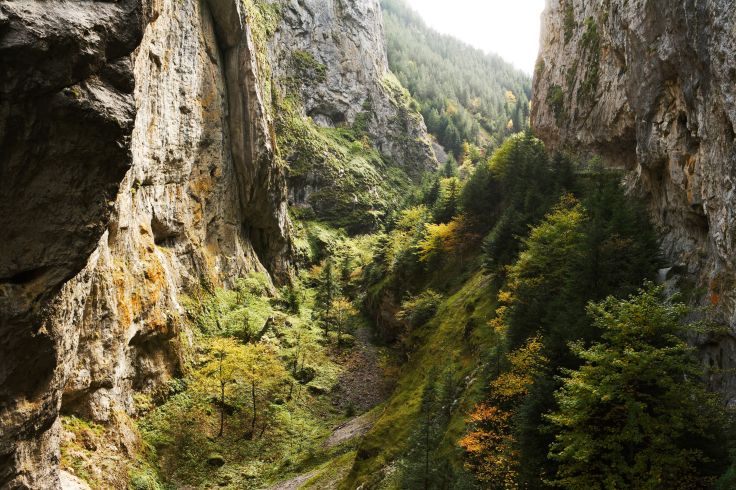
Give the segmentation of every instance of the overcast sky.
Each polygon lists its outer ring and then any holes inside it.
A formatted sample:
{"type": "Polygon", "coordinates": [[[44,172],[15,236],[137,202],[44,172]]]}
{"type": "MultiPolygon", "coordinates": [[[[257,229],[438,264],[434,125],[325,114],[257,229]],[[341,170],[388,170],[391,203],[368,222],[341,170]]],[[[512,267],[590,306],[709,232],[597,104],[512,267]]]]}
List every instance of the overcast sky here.
{"type": "Polygon", "coordinates": [[[535,65],[539,42],[540,16],[544,8],[545,0],[407,0],[430,26],[443,33],[450,34],[482,50],[495,53],[531,75],[535,65]]]}

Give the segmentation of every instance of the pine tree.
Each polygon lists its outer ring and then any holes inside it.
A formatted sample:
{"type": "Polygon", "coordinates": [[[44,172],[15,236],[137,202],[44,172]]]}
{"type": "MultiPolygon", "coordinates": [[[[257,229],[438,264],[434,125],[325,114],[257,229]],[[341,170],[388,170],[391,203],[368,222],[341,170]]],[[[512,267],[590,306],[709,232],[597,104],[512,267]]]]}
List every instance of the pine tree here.
{"type": "Polygon", "coordinates": [[[334,270],[333,259],[329,257],[325,262],[320,275],[319,286],[317,292],[317,299],[320,304],[330,304],[336,297],[339,291],[339,285],[334,270]]]}
{"type": "Polygon", "coordinates": [[[437,174],[433,179],[422,200],[422,203],[429,207],[433,207],[437,202],[438,198],[439,199],[441,187],[440,178],[437,174]]]}
{"type": "Polygon", "coordinates": [[[331,257],[324,261],[319,277],[316,295],[316,305],[317,315],[326,331],[326,333],[329,329],[329,323],[328,319],[331,314],[332,305],[334,301],[340,294],[340,286],[337,275],[334,269],[333,258],[331,257]]]}
{"type": "Polygon", "coordinates": [[[443,167],[442,173],[445,178],[457,177],[458,173],[458,165],[456,160],[453,155],[448,155],[448,158],[446,162],[443,167]]]}
{"type": "Polygon", "coordinates": [[[443,179],[443,189],[439,200],[433,212],[433,217],[436,223],[446,223],[456,216],[459,210],[460,194],[461,190],[459,180],[454,177],[443,179]]]}
{"type": "Polygon", "coordinates": [[[603,340],[587,349],[581,342],[575,345],[574,352],[585,364],[578,369],[567,371],[562,387],[555,395],[559,408],[548,418],[558,431],[549,455],[560,462],[555,485],[571,489],[610,488],[660,488],[683,489],[711,487],[725,468],[726,448],[715,436],[725,432],[726,421],[716,397],[707,393],[700,380],[701,368],[692,351],[683,338],[684,333],[693,328],[682,323],[688,311],[684,305],[668,303],[662,299],[662,288],[649,286],[627,300],[608,299],[588,307],[598,329],[603,330],[603,340]]]}

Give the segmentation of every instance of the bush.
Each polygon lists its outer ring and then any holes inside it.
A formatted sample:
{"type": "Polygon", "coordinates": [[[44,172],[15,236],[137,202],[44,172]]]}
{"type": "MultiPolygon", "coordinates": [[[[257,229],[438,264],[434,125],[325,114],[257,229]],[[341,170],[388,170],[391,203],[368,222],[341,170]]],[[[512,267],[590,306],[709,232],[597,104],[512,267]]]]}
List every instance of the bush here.
{"type": "Polygon", "coordinates": [[[130,489],[135,490],[162,490],[165,488],[160,483],[155,471],[148,467],[144,467],[131,470],[130,477],[130,489]]]}
{"type": "Polygon", "coordinates": [[[414,327],[421,326],[432,318],[437,311],[439,305],[443,298],[440,294],[428,288],[427,290],[402,302],[401,309],[398,314],[398,318],[407,322],[414,327]]]}

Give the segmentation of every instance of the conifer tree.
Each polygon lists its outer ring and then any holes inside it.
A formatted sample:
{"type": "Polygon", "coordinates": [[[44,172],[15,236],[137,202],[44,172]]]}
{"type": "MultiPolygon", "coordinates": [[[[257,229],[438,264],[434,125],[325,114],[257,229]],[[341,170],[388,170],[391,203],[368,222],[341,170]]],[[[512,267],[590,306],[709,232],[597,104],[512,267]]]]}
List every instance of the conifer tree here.
{"type": "Polygon", "coordinates": [[[447,223],[458,214],[461,190],[459,181],[456,177],[452,177],[443,180],[443,189],[439,200],[434,210],[433,215],[435,222],[440,223],[447,223]]]}
{"type": "Polygon", "coordinates": [[[569,489],[612,488],[659,488],[682,489],[711,487],[725,469],[726,447],[716,436],[725,433],[726,420],[717,397],[706,392],[700,380],[701,367],[682,335],[694,328],[682,322],[688,311],[684,305],[662,300],[662,288],[650,286],[625,301],[612,298],[590,306],[588,310],[598,328],[603,331],[602,341],[588,348],[581,343],[575,344],[574,351],[584,363],[579,369],[567,371],[562,387],[555,395],[559,408],[548,417],[558,432],[549,454],[560,463],[555,484],[569,489]]]}

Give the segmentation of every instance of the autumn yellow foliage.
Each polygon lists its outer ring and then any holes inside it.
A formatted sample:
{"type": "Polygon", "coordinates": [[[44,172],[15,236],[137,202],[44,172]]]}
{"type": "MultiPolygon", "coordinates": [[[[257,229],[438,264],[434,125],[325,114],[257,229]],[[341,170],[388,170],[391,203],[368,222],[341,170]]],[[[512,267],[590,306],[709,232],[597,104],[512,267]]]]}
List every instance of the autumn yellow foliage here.
{"type": "Polygon", "coordinates": [[[427,262],[439,254],[443,254],[450,255],[456,252],[461,242],[462,223],[460,219],[454,219],[448,223],[434,224],[429,223],[425,224],[425,235],[422,241],[419,242],[418,249],[420,261],[427,262]]]}
{"type": "Polygon", "coordinates": [[[540,337],[534,337],[523,346],[507,356],[509,368],[506,372],[500,374],[490,385],[490,394],[487,402],[476,405],[468,418],[468,422],[473,426],[473,430],[469,432],[459,441],[459,445],[466,451],[468,468],[475,474],[480,481],[490,484],[493,488],[512,489],[518,488],[516,481],[518,469],[519,454],[512,428],[512,420],[516,413],[515,408],[518,401],[527,395],[535,377],[548,361],[541,353],[543,345],[540,337]]]}

